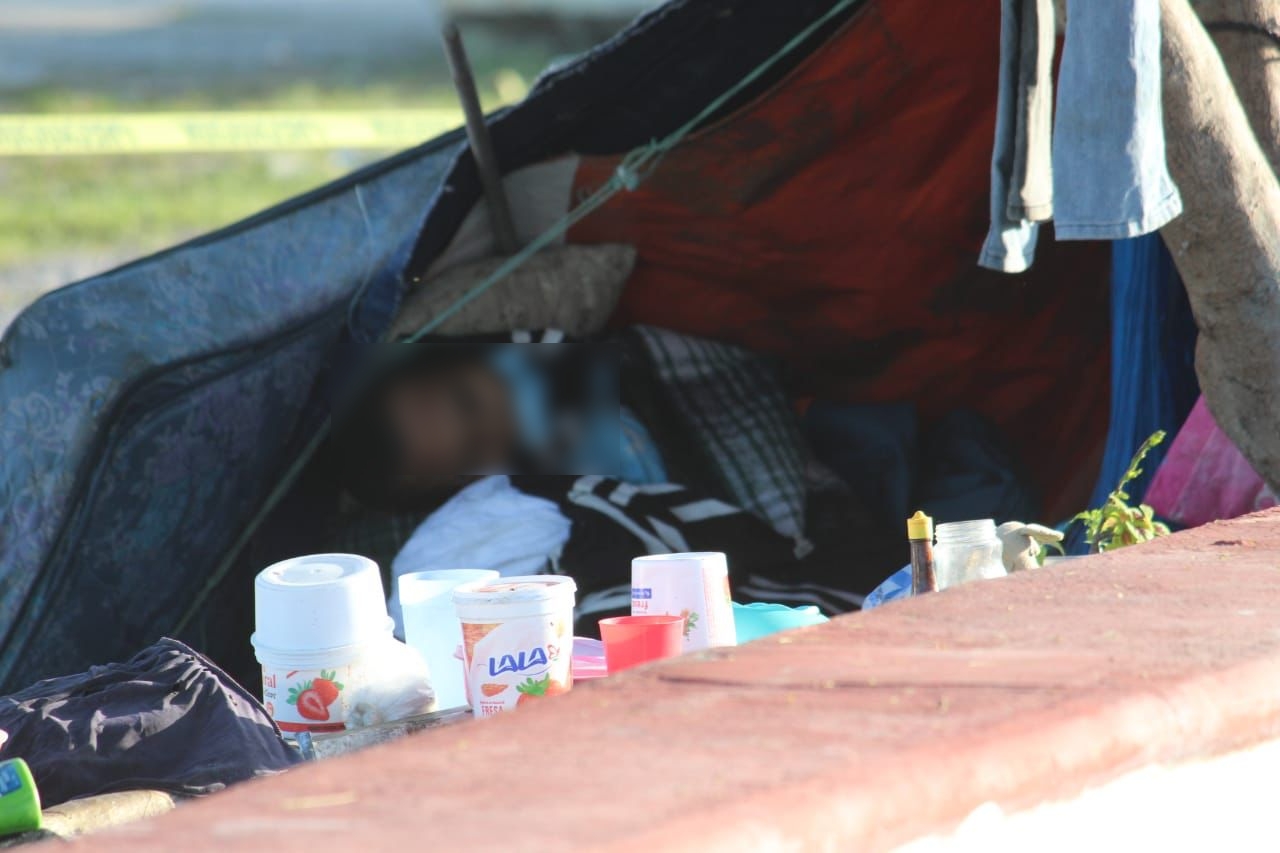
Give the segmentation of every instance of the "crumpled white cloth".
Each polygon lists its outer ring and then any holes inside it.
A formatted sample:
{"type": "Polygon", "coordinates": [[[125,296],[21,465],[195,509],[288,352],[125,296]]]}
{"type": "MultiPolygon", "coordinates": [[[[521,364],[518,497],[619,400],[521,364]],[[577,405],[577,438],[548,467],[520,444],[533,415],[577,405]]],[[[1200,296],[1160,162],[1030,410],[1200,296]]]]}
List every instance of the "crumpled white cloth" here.
{"type": "Polygon", "coordinates": [[[1044,545],[1063,542],[1064,536],[1062,532],[1039,524],[1011,521],[1000,525],[997,529],[997,535],[1002,544],[1002,559],[1006,571],[1011,573],[1040,567],[1039,554],[1044,545]]]}
{"type": "Polygon", "coordinates": [[[484,478],[466,487],[423,521],[394,559],[391,568],[391,587],[388,609],[395,622],[395,635],[403,639],[403,623],[398,591],[398,578],[404,574],[421,571],[449,569],[494,569],[504,576],[544,573],[549,564],[558,560],[570,533],[571,523],[553,502],[521,492],[514,487],[507,476],[499,475],[484,478]]]}

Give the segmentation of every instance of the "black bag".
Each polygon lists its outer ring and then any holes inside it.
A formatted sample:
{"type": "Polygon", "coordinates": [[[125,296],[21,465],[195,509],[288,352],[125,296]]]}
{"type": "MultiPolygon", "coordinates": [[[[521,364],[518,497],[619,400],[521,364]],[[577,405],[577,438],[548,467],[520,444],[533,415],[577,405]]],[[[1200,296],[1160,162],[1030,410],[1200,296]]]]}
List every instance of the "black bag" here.
{"type": "Polygon", "coordinates": [[[166,637],[126,662],[93,667],[85,673],[46,680],[0,700],[0,728],[9,733],[0,758],[23,757],[32,769],[44,808],[80,797],[127,790],[154,789],[182,796],[213,793],[233,783],[280,772],[301,761],[259,702],[206,658],[179,642],[166,637]]]}

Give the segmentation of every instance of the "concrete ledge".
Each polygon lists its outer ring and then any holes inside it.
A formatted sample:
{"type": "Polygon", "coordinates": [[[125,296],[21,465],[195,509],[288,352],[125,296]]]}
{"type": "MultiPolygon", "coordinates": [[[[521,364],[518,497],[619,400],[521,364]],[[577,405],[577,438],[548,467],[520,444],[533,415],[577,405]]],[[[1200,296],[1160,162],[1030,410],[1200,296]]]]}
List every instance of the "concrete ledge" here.
{"type": "Polygon", "coordinates": [[[976,809],[952,834],[921,839],[900,847],[898,853],[1015,853],[1088,850],[1255,851],[1275,850],[1275,780],[1280,761],[1280,741],[1273,742],[1218,758],[1170,767],[1152,765],[1090,790],[1073,800],[1049,803],[1007,816],[994,802],[976,809]]]}
{"type": "Polygon", "coordinates": [[[90,849],[129,851],[213,850],[240,846],[279,851],[460,849],[475,850],[748,851],[810,848],[880,850],[952,831],[981,804],[996,803],[1007,813],[1065,799],[1143,767],[1212,758],[1280,736],[1280,510],[1187,532],[1158,543],[916,599],[732,650],[683,659],[575,689],[571,694],[505,717],[442,729],[226,792],[159,818],[77,842],[90,849]]]}

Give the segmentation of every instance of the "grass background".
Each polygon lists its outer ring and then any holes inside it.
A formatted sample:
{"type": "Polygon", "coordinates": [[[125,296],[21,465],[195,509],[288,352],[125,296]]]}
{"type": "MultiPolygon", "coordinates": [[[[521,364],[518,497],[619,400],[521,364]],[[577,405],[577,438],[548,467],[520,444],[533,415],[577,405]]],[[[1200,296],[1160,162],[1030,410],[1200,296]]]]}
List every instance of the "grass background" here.
{"type": "MultiPolygon", "coordinates": [[[[184,236],[222,226],[340,176],[392,152],[369,151],[20,157],[0,159],[0,268],[53,253],[129,245],[141,252],[159,249],[184,236]]],[[[59,89],[26,89],[0,99],[0,110],[11,113],[70,114],[197,110],[305,110],[452,107],[457,105],[446,70],[435,66],[419,77],[394,80],[288,82],[276,88],[217,88],[175,96],[137,97],[59,89]]],[[[477,81],[486,110],[519,100],[540,68],[551,58],[550,51],[498,52],[490,49],[477,62],[477,81]]]]}
{"type": "MultiPolygon", "coordinates": [[[[0,158],[0,331],[39,293],[237,221],[394,152],[338,150],[231,154],[162,154],[0,158]]],[[[457,106],[447,66],[434,35],[424,33],[421,52],[384,57],[361,55],[342,61],[250,74],[209,75],[195,82],[166,80],[164,74],[106,70],[81,83],[0,88],[0,111],[8,113],[83,114],[151,111],[405,109],[457,106]]],[[[551,62],[587,48],[609,32],[598,27],[534,29],[482,22],[463,26],[482,102],[488,110],[521,99],[540,71],[551,62]]]]}

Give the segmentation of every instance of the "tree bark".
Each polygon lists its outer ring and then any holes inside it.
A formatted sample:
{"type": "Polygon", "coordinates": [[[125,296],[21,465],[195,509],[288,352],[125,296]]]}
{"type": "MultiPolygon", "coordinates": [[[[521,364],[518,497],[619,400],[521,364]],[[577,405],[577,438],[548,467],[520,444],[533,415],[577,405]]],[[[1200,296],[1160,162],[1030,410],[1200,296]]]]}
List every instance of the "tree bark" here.
{"type": "Polygon", "coordinates": [[[1280,0],[1193,0],[1193,6],[1204,26],[1213,38],[1252,126],[1253,131],[1269,160],[1274,172],[1280,172],[1280,47],[1280,0]]]}
{"type": "Polygon", "coordinates": [[[1219,425],[1272,488],[1280,488],[1280,185],[1254,134],[1221,57],[1188,0],[1161,0],[1163,19],[1165,124],[1169,168],[1181,191],[1186,211],[1161,231],[1183,279],[1200,332],[1195,362],[1205,398],[1219,425]]]}

